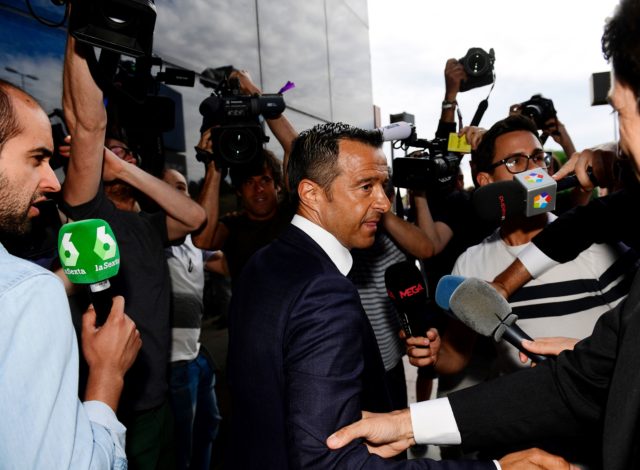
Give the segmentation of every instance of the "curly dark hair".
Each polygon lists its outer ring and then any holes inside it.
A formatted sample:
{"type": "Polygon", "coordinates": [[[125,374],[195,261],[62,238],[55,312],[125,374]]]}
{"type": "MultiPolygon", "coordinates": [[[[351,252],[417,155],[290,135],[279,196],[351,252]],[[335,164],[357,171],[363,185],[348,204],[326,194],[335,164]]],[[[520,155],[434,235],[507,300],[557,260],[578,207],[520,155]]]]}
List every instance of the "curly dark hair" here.
{"type": "Polygon", "coordinates": [[[246,164],[231,167],[229,171],[232,187],[238,191],[243,183],[253,176],[259,176],[263,174],[266,169],[270,169],[276,188],[282,188],[282,165],[280,161],[273,152],[267,149],[262,149],[262,153],[255,158],[250,162],[246,164]]]}
{"type": "Polygon", "coordinates": [[[498,137],[505,134],[516,131],[529,131],[539,139],[536,124],[531,118],[520,114],[515,114],[496,122],[482,137],[482,139],[476,150],[472,151],[471,160],[474,171],[474,183],[475,181],[475,173],[482,171],[487,171],[493,161],[495,149],[495,142],[498,137]]]}
{"type": "Polygon", "coordinates": [[[287,172],[290,191],[290,196],[293,206],[297,207],[299,200],[297,190],[299,183],[304,179],[308,179],[317,183],[330,195],[330,186],[339,173],[337,165],[339,153],[339,141],[344,140],[350,140],[360,142],[379,149],[383,142],[381,132],[361,129],[341,122],[320,124],[300,133],[293,143],[293,147],[288,163],[287,172]]]}
{"type": "Polygon", "coordinates": [[[611,62],[617,80],[631,87],[636,97],[640,97],[640,2],[636,0],[621,0],[614,13],[613,17],[607,19],[601,41],[603,54],[606,60],[611,62]]]}

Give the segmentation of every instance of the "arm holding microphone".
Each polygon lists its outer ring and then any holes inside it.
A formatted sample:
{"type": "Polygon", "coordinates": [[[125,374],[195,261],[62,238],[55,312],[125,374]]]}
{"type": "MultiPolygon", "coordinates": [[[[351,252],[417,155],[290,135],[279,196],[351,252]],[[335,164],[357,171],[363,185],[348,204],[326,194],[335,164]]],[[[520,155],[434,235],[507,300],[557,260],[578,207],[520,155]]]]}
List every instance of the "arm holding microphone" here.
{"type": "MultiPolygon", "coordinates": [[[[556,356],[566,350],[573,350],[580,339],[564,337],[543,337],[539,338],[535,338],[533,341],[529,340],[521,341],[524,348],[533,353],[546,356],[556,356]]],[[[521,351],[519,355],[522,363],[526,363],[529,361],[529,357],[521,351]]],[[[535,365],[532,361],[532,366],[535,365]]]]}
{"type": "MultiPolygon", "coordinates": [[[[440,427],[445,423],[438,419],[436,406],[450,407],[457,434],[451,434],[440,444],[461,442],[465,449],[495,448],[495,446],[530,442],[543,438],[578,436],[587,428],[596,426],[603,414],[619,345],[619,332],[627,317],[633,314],[634,306],[628,303],[602,316],[595,327],[593,335],[577,344],[574,351],[568,351],[553,361],[546,361],[537,367],[501,377],[474,387],[452,393],[447,398],[414,404],[408,409],[390,414],[365,414],[364,419],[342,429],[329,438],[328,445],[333,448],[341,447],[353,439],[362,437],[376,446],[370,446],[370,451],[387,450],[402,445],[433,443],[428,436],[434,432],[434,422],[440,427]]],[[[499,462],[504,469],[509,468],[511,460],[506,456],[499,462]]]]}
{"type": "Polygon", "coordinates": [[[85,396],[85,401],[97,400],[107,404],[115,413],[124,383],[124,375],[133,363],[142,344],[139,332],[136,328],[134,323],[124,312],[124,299],[121,295],[113,298],[113,306],[105,324],[101,328],[96,327],[96,312],[91,306],[83,316],[82,321],[82,350],[89,367],[89,372],[85,396]]]}

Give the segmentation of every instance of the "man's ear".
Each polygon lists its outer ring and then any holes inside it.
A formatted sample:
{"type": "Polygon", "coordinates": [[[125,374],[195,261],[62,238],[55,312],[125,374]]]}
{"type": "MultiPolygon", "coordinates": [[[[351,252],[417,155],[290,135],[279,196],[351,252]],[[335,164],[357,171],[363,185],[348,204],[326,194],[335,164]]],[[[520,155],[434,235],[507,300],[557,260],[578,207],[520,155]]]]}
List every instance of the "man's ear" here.
{"type": "Polygon", "coordinates": [[[484,186],[489,184],[493,182],[493,179],[491,175],[487,172],[478,172],[476,175],[476,180],[479,186],[484,186]]]}
{"type": "Polygon", "coordinates": [[[298,194],[301,204],[302,204],[310,208],[314,208],[317,206],[318,202],[322,195],[323,191],[319,185],[313,181],[308,179],[302,179],[298,185],[298,194]]]}

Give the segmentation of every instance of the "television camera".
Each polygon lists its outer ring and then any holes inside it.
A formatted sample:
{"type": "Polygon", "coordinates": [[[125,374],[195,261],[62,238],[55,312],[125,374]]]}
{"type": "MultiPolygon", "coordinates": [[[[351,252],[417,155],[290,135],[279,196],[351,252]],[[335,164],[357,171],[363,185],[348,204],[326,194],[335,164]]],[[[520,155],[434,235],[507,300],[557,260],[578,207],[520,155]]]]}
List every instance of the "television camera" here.
{"type": "Polygon", "coordinates": [[[282,94],[242,95],[239,88],[239,82],[237,78],[228,78],[233,68],[228,66],[217,69],[209,69],[202,75],[212,78],[214,82],[219,82],[213,93],[200,104],[199,110],[203,118],[201,133],[212,127],[211,136],[213,147],[212,155],[199,150],[196,157],[199,161],[206,162],[213,159],[220,168],[227,168],[231,166],[250,163],[256,156],[261,154],[262,145],[270,139],[265,135],[259,119],[260,114],[267,119],[277,118],[286,109],[282,94]],[[219,74],[223,74],[222,80],[219,74]]]}
{"type": "Polygon", "coordinates": [[[411,147],[423,149],[409,156],[394,158],[392,164],[392,182],[394,186],[410,189],[433,191],[445,190],[452,187],[458,175],[460,163],[464,153],[460,147],[453,144],[452,139],[442,138],[436,138],[429,140],[418,138],[415,127],[411,124],[403,122],[392,124],[380,130],[383,136],[383,140],[393,140],[393,148],[401,148],[406,151],[411,147]]]}

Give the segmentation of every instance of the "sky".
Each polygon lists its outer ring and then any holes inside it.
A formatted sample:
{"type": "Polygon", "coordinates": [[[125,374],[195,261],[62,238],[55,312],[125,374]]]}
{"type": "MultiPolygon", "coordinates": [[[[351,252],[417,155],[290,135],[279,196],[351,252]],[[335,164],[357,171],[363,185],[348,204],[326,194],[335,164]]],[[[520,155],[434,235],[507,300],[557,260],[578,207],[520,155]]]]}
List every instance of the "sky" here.
{"type": "MultiPolygon", "coordinates": [[[[382,125],[389,123],[389,115],[404,112],[414,114],[418,137],[432,139],[437,125],[444,96],[444,67],[448,58],[461,59],[472,46],[487,50],[494,48],[496,82],[489,98],[489,106],[480,124],[483,128],[506,116],[510,105],[528,100],[532,95],[538,93],[553,100],[559,119],[564,123],[578,150],[616,138],[610,106],[591,106],[590,78],[592,73],[610,71],[610,66],[603,57],[600,43],[605,19],[613,14],[617,0],[539,0],[526,2],[515,0],[459,0],[452,2],[433,0],[368,0],[372,74],[373,100],[381,109],[382,125]]],[[[491,87],[485,86],[458,94],[458,101],[465,125],[469,124],[479,103],[486,97],[491,87]]],[[[545,148],[560,149],[550,138],[545,148]]]]}

